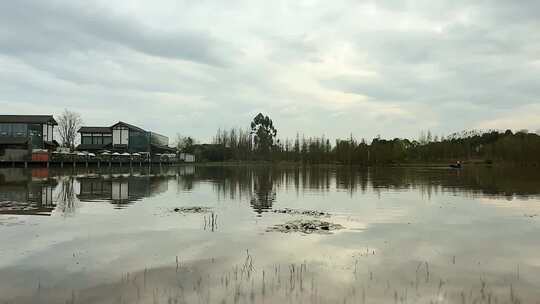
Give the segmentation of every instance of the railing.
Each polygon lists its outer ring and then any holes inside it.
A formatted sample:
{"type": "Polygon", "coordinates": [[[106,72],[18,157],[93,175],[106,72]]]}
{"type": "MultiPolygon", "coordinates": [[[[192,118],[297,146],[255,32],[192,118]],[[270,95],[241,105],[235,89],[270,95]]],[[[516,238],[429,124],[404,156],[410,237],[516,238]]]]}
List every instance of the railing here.
{"type": "Polygon", "coordinates": [[[51,165],[63,167],[66,166],[100,166],[140,166],[156,164],[174,164],[183,163],[184,161],[176,157],[172,158],[171,157],[134,155],[97,155],[77,153],[50,153],[48,158],[27,158],[16,160],[10,160],[0,161],[0,166],[4,167],[9,166],[16,167],[25,166],[23,167],[34,166],[44,166],[48,167],[51,165]]]}

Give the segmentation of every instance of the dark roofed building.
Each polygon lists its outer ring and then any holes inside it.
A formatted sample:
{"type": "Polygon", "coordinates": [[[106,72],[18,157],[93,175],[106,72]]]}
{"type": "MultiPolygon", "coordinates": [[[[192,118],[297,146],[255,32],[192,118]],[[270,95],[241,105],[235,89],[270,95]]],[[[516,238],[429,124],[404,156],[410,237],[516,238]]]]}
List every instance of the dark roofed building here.
{"type": "Polygon", "coordinates": [[[112,133],[112,131],[110,127],[82,127],[77,131],[80,133],[112,133]]]}
{"type": "Polygon", "coordinates": [[[26,137],[18,137],[4,136],[0,136],[0,145],[27,145],[29,141],[30,140],[26,137]]]}
{"type": "Polygon", "coordinates": [[[54,139],[54,127],[58,125],[56,121],[52,115],[0,115],[0,160],[23,160],[28,157],[33,149],[46,149],[48,150],[56,148],[58,144],[54,139]]]}
{"type": "Polygon", "coordinates": [[[39,124],[47,124],[54,125],[54,126],[58,125],[56,121],[52,115],[0,115],[0,123],[10,123],[39,124]]]}
{"type": "Polygon", "coordinates": [[[168,137],[153,132],[147,131],[139,127],[121,121],[109,127],[83,127],[78,131],[81,135],[81,144],[77,149],[83,151],[93,151],[108,150],[112,151],[133,153],[138,152],[147,152],[152,154],[161,153],[174,152],[174,149],[168,147],[169,140],[168,137]]]}
{"type": "Polygon", "coordinates": [[[78,150],[83,151],[89,151],[112,150],[112,129],[109,127],[81,127],[78,131],[81,135],[81,144],[77,148],[78,150]]]}

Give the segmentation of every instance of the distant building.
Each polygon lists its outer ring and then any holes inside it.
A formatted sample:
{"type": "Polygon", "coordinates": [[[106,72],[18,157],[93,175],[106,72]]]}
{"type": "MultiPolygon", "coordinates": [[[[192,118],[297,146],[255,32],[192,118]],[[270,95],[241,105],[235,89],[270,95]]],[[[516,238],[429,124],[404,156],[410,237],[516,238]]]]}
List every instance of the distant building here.
{"type": "Polygon", "coordinates": [[[54,130],[57,123],[52,115],[0,115],[0,160],[8,161],[13,160],[24,160],[30,157],[32,150],[51,150],[56,148],[58,144],[54,139],[54,130]]]}
{"type": "Polygon", "coordinates": [[[81,136],[81,143],[76,149],[80,151],[86,151],[97,152],[105,150],[123,153],[123,152],[136,153],[146,152],[151,154],[164,153],[170,153],[176,150],[168,146],[169,142],[169,138],[154,132],[148,131],[136,126],[122,122],[119,122],[109,127],[91,127],[83,126],[78,131],[81,136]]]}
{"type": "Polygon", "coordinates": [[[109,127],[88,127],[84,126],[86,127],[81,127],[78,131],[81,136],[81,144],[77,148],[78,150],[91,151],[105,150],[107,149],[112,150],[112,129],[109,127]]]}
{"type": "Polygon", "coordinates": [[[190,163],[195,162],[195,155],[187,153],[180,153],[179,156],[179,160],[190,163]]]}

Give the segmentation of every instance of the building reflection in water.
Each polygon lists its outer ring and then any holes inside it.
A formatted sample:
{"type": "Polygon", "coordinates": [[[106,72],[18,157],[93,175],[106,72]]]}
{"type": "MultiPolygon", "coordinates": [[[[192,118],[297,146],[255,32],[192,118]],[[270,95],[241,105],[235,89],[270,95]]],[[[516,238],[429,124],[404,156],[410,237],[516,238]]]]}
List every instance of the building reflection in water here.
{"type": "Polygon", "coordinates": [[[118,168],[101,170],[89,170],[78,174],[76,179],[80,189],[77,198],[81,201],[105,201],[115,205],[118,208],[123,208],[146,197],[151,197],[169,191],[169,181],[176,179],[191,179],[195,171],[194,166],[182,166],[180,167],[168,167],[140,168],[129,170],[118,168]]]}
{"type": "Polygon", "coordinates": [[[122,208],[142,199],[167,192],[169,188],[168,182],[177,177],[177,172],[173,170],[168,171],[157,172],[149,172],[101,174],[81,176],[77,177],[77,180],[80,185],[80,191],[77,196],[80,201],[107,201],[117,206],[117,208],[122,208]]]}
{"type": "Polygon", "coordinates": [[[347,191],[352,195],[369,191],[377,193],[385,191],[415,191],[430,198],[432,194],[443,193],[464,196],[505,198],[509,200],[540,196],[540,177],[534,169],[473,167],[462,170],[450,170],[446,168],[367,168],[349,167],[247,166],[181,166],[146,169],[113,168],[41,169],[0,169],[0,214],[23,214],[50,215],[54,209],[65,214],[75,211],[78,202],[88,202],[101,201],[112,203],[119,208],[125,207],[139,200],[169,191],[169,181],[175,180],[177,190],[190,192],[199,185],[210,184],[218,200],[223,199],[247,201],[253,210],[259,215],[272,208],[282,191],[295,192],[299,195],[306,191],[321,193],[333,191],[347,191]]]}
{"type": "Polygon", "coordinates": [[[51,215],[55,210],[65,214],[73,213],[76,209],[78,202],[89,202],[102,201],[112,203],[118,208],[125,207],[144,198],[167,192],[169,188],[168,181],[179,178],[191,180],[195,170],[193,166],[186,166],[175,168],[167,168],[145,169],[138,171],[134,171],[124,168],[116,168],[105,170],[100,170],[96,168],[78,168],[74,170],[41,168],[37,169],[24,169],[18,168],[0,169],[0,214],[35,215],[51,215]]]}
{"type": "Polygon", "coordinates": [[[28,170],[15,169],[11,168],[9,169],[0,169],[0,214],[25,215],[50,215],[56,206],[53,193],[58,183],[55,179],[48,178],[48,170],[43,168],[28,170]]]}

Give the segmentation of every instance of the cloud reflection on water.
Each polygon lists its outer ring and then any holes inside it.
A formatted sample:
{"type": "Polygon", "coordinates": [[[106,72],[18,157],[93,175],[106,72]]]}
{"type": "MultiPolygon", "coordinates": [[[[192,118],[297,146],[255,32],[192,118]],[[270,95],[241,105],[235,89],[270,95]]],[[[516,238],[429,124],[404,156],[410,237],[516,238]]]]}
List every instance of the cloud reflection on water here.
{"type": "MultiPolygon", "coordinates": [[[[69,299],[73,290],[82,304],[84,297],[129,298],[137,293],[116,281],[128,272],[140,278],[146,268],[153,272],[155,288],[164,288],[178,282],[170,270],[176,256],[189,265],[199,265],[200,269],[181,281],[190,288],[198,276],[211,275],[215,280],[241,262],[247,248],[253,255],[260,280],[261,270],[280,264],[286,270],[292,263],[301,264],[306,261],[318,280],[320,291],[339,290],[339,298],[327,298],[329,302],[343,298],[361,300],[364,288],[369,300],[393,300],[395,293],[429,303],[446,292],[453,297],[450,303],[459,302],[461,291],[481,296],[482,281],[486,282],[488,291],[501,300],[509,300],[509,285],[522,299],[534,299],[539,296],[534,286],[540,284],[540,264],[536,256],[540,243],[536,241],[540,224],[537,218],[525,217],[521,213],[537,212],[539,204],[538,175],[531,171],[494,168],[470,168],[460,171],[431,168],[381,168],[311,167],[191,166],[134,170],[83,168],[73,170],[42,170],[0,169],[2,206],[17,206],[50,204],[49,217],[22,215],[11,207],[0,217],[0,221],[22,220],[17,226],[2,225],[0,259],[0,300],[33,294],[40,285],[43,302],[69,299]],[[290,215],[276,214],[267,210],[284,207],[323,210],[333,214],[330,220],[348,228],[329,236],[267,233],[266,227],[291,219],[290,215]],[[171,208],[194,205],[209,206],[219,217],[219,228],[214,231],[205,229],[203,215],[170,213],[171,208]],[[439,282],[444,282],[444,292],[439,294],[439,282]],[[426,284],[425,275],[429,267],[430,279],[426,284]],[[220,267],[207,261],[223,261],[220,267]],[[416,282],[420,272],[422,283],[416,282]]],[[[220,281],[209,280],[201,290],[220,287],[220,281]]],[[[269,297],[268,301],[282,301],[280,297],[269,297]]],[[[152,296],[151,290],[145,290],[145,296],[152,296]]],[[[276,292],[287,290],[276,287],[276,292]]]]}

